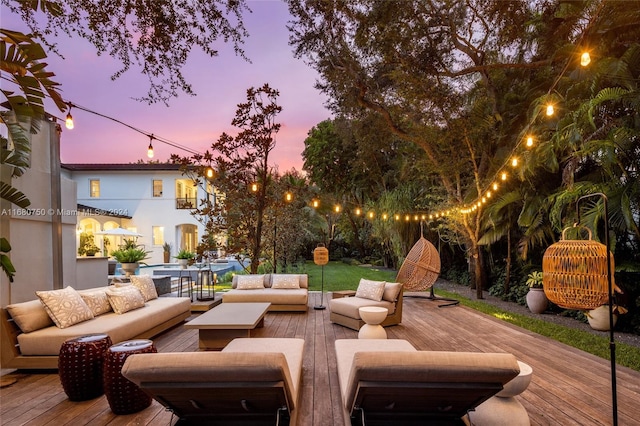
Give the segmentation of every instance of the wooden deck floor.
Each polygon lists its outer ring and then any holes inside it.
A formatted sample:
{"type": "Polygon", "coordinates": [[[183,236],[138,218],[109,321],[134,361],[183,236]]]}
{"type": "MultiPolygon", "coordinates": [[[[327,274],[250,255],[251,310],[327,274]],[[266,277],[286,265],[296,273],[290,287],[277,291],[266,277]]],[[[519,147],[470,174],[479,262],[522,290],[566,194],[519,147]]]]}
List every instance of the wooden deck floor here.
{"type": "MultiPolygon", "coordinates": [[[[438,308],[438,303],[425,299],[406,297],[402,325],[387,328],[388,337],[405,339],[421,350],[437,350],[499,352],[509,352],[533,367],[533,379],[528,389],[518,398],[527,410],[533,425],[612,425],[610,366],[609,362],[461,306],[438,308]]],[[[299,420],[301,426],[341,425],[340,400],[333,345],[335,339],[356,338],[357,332],[328,322],[329,310],[313,310],[312,306],[319,303],[320,294],[311,294],[308,313],[269,313],[265,319],[265,327],[259,331],[258,337],[302,337],[306,341],[299,420]]],[[[18,425],[126,425],[171,425],[177,420],[155,401],[152,406],[136,414],[117,416],[112,413],[104,396],[86,402],[70,402],[63,391],[56,373],[27,374],[20,372],[11,374],[19,378],[18,383],[0,390],[0,422],[3,426],[18,425]]],[[[619,425],[634,425],[640,423],[640,373],[620,366],[616,370],[619,425]]],[[[197,332],[179,326],[153,339],[160,352],[197,350],[197,332]]]]}

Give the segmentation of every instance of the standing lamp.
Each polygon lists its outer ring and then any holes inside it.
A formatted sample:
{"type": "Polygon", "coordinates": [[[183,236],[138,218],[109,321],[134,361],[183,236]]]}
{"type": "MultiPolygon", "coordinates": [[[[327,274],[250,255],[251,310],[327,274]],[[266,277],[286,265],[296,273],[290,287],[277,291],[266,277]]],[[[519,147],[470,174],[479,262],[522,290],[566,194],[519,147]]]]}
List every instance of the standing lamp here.
{"type": "Polygon", "coordinates": [[[321,300],[320,305],[315,305],[314,308],[316,310],[323,310],[327,308],[323,303],[324,289],[323,291],[324,283],[324,265],[328,263],[329,255],[328,249],[321,242],[314,251],[314,263],[317,265],[321,265],[322,274],[321,285],[321,300]]]}
{"type": "Polygon", "coordinates": [[[597,196],[604,200],[605,244],[591,240],[591,231],[589,230],[589,240],[569,240],[565,239],[567,229],[563,230],[562,240],[549,246],[543,255],[543,283],[544,291],[548,299],[559,306],[568,309],[590,310],[609,302],[609,322],[612,398],[613,426],[618,425],[615,361],[614,321],[613,317],[614,291],[613,273],[614,267],[614,260],[609,249],[609,226],[607,198],[603,193],[596,193],[580,197],[576,203],[578,222],[573,226],[578,228],[580,221],[579,202],[585,198],[597,196]]]}

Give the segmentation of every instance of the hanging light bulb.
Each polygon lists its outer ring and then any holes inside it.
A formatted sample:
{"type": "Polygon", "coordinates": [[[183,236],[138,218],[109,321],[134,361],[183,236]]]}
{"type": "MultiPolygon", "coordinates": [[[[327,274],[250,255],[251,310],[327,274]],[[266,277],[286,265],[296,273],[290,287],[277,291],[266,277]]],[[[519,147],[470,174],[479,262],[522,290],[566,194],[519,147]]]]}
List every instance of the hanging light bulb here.
{"type": "Polygon", "coordinates": [[[368,214],[369,219],[373,219],[374,217],[374,212],[372,211],[371,210],[368,214]]]}
{"type": "Polygon", "coordinates": [[[588,66],[590,64],[591,60],[589,52],[585,52],[581,54],[580,65],[584,67],[588,66]]]}
{"type": "Polygon", "coordinates": [[[291,202],[293,199],[293,194],[289,191],[288,190],[285,194],[285,201],[287,202],[291,202]]]}
{"type": "Polygon", "coordinates": [[[360,208],[356,208],[354,213],[355,213],[356,216],[359,216],[361,214],[361,210],[360,208]]]}
{"type": "Polygon", "coordinates": [[[549,116],[550,116],[554,115],[554,106],[552,104],[548,104],[546,108],[546,115],[549,116]]]}
{"type": "Polygon", "coordinates": [[[319,206],[319,201],[317,199],[313,199],[315,200],[312,200],[312,207],[314,208],[318,208],[319,206]]]}
{"type": "Polygon", "coordinates": [[[148,147],[147,154],[148,158],[150,158],[150,159],[154,157],[154,150],[152,145],[152,141],[154,138],[152,134],[150,137],[150,143],[148,147]]]}
{"type": "Polygon", "coordinates": [[[383,220],[387,220],[388,218],[388,216],[385,212],[382,216],[383,220]]]}
{"type": "Polygon", "coordinates": [[[71,105],[69,102],[69,109],[68,113],[66,117],[65,124],[66,128],[70,130],[74,128],[74,123],[73,118],[70,111],[71,111],[71,105]]]}
{"type": "Polygon", "coordinates": [[[519,158],[516,157],[512,158],[511,163],[512,167],[517,167],[518,165],[518,159],[519,158]]]}
{"type": "Polygon", "coordinates": [[[491,198],[492,193],[490,192],[492,191],[487,191],[486,196],[487,198],[491,198]]]}
{"type": "Polygon", "coordinates": [[[528,136],[526,140],[526,146],[528,147],[532,147],[533,145],[533,138],[530,136],[528,136]]]}
{"type": "Polygon", "coordinates": [[[334,209],[335,213],[340,213],[341,209],[340,205],[336,205],[334,209]]]}
{"type": "Polygon", "coordinates": [[[492,186],[493,190],[496,191],[498,190],[498,186],[499,187],[497,182],[494,182],[492,186]]]}
{"type": "Polygon", "coordinates": [[[506,181],[507,177],[507,173],[506,172],[502,172],[501,177],[502,180],[505,181],[506,181]]]}
{"type": "Polygon", "coordinates": [[[205,173],[206,178],[210,180],[214,178],[216,174],[214,169],[210,166],[206,168],[205,173]]]}
{"type": "Polygon", "coordinates": [[[253,192],[257,192],[258,190],[258,184],[256,183],[252,183],[251,186],[251,191],[253,192]]]}

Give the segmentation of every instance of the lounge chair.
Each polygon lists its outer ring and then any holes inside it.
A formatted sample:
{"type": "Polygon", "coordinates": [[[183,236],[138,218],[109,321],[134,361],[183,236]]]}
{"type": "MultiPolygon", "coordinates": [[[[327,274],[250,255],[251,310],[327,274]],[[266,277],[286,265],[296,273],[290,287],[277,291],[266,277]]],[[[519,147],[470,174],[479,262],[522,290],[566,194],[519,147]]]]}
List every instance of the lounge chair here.
{"type": "Polygon", "coordinates": [[[304,341],[300,339],[272,338],[234,339],[221,353],[219,352],[162,353],[133,355],[128,358],[122,369],[122,374],[179,417],[179,424],[198,424],[231,426],[240,425],[296,425],[297,408],[301,374],[304,341]]]}
{"type": "Polygon", "coordinates": [[[405,340],[363,340],[345,339],[335,341],[339,380],[342,397],[345,425],[445,425],[468,424],[467,412],[500,391],[507,382],[519,374],[519,367],[515,357],[505,353],[485,353],[418,351],[405,340]]]}

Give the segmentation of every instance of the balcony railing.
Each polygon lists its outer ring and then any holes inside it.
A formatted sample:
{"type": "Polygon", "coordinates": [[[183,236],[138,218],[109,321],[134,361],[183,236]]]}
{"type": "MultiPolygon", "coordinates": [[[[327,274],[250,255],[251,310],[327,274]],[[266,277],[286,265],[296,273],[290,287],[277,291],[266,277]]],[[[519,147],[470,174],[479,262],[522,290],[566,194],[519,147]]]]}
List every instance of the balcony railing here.
{"type": "Polygon", "coordinates": [[[182,198],[176,198],[176,209],[192,209],[196,208],[197,204],[197,198],[193,197],[193,198],[189,197],[186,197],[182,198]]]}

